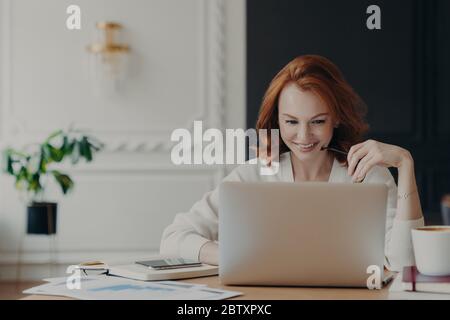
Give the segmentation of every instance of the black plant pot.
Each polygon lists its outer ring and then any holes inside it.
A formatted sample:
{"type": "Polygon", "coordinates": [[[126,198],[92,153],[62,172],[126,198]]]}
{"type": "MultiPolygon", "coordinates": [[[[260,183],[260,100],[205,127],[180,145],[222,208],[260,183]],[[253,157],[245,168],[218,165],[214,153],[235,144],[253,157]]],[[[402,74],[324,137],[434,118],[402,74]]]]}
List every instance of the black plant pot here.
{"type": "Polygon", "coordinates": [[[27,208],[27,234],[45,234],[47,235],[56,234],[57,210],[57,203],[47,202],[32,202],[27,208]]]}

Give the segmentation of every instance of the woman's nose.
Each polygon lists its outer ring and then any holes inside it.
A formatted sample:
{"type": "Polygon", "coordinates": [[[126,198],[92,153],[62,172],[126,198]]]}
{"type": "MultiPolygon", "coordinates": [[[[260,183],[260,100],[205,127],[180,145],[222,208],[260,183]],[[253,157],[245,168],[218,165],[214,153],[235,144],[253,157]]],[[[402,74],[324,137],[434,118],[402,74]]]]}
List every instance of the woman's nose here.
{"type": "Polygon", "coordinates": [[[311,133],[309,127],[309,125],[305,124],[303,124],[299,126],[299,130],[297,132],[297,139],[300,141],[305,142],[309,142],[307,141],[309,138],[311,133]]]}

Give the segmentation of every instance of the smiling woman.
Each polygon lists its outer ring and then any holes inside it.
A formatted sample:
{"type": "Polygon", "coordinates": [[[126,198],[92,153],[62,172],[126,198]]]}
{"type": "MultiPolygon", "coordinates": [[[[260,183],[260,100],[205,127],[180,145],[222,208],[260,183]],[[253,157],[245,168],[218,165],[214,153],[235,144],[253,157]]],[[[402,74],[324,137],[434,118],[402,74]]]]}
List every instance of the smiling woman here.
{"type": "MultiPolygon", "coordinates": [[[[369,126],[364,122],[365,105],[332,62],[320,56],[308,55],[295,58],[280,71],[271,82],[264,96],[256,126],[257,130],[265,130],[269,132],[274,129],[279,129],[281,137],[279,143],[279,154],[266,155],[270,161],[279,156],[280,173],[272,176],[261,176],[257,167],[245,164],[237,167],[223,181],[260,182],[285,181],[283,182],[318,181],[349,183],[356,182],[386,184],[388,188],[386,215],[385,246],[385,266],[391,270],[399,271],[405,266],[414,264],[411,240],[411,229],[425,225],[415,180],[413,159],[408,151],[400,147],[371,140],[363,141],[363,136],[369,126]],[[394,167],[398,169],[398,188],[387,167],[394,167]],[[341,151],[336,153],[331,150],[341,151]]],[[[179,256],[212,264],[218,264],[218,211],[219,193],[217,188],[209,192],[186,213],[180,213],[175,217],[175,221],[164,230],[160,250],[162,254],[179,256]]],[[[264,149],[271,150],[272,139],[268,139],[266,144],[262,144],[264,149]]]]}
{"type": "MultiPolygon", "coordinates": [[[[333,146],[338,149],[348,151],[351,146],[361,141],[369,126],[364,120],[364,116],[367,110],[365,104],[346,81],[337,67],[328,60],[319,56],[308,55],[295,58],[280,71],[271,82],[264,96],[256,126],[259,129],[277,128],[281,129],[280,153],[291,150],[302,159],[306,159],[304,155],[297,152],[298,146],[315,143],[320,146],[314,149],[319,152],[321,146],[333,146]],[[297,132],[301,136],[294,136],[297,132]],[[310,132],[313,136],[310,141],[310,132]]],[[[346,165],[346,157],[342,155],[336,155],[337,160],[346,165]]]]}

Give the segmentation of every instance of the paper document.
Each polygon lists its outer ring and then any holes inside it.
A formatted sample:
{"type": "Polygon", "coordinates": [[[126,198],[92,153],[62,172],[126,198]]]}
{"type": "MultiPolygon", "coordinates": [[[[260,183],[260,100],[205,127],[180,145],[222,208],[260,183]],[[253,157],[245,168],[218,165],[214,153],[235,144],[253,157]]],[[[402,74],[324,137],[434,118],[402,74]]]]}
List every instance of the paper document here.
{"type": "Polygon", "coordinates": [[[205,285],[201,285],[174,281],[167,281],[147,282],[108,276],[104,275],[98,276],[85,276],[81,278],[80,289],[68,289],[66,282],[66,277],[45,279],[49,282],[26,290],[22,293],[29,294],[58,295],[87,300],[190,300],[194,299],[219,300],[241,295],[243,293],[232,291],[210,288],[205,285]]]}

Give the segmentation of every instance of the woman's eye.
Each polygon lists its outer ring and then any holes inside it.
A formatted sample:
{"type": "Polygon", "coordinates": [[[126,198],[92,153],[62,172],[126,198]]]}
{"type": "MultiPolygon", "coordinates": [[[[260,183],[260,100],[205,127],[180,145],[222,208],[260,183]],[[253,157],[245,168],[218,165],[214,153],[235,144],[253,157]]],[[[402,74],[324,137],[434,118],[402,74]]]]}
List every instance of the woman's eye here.
{"type": "Polygon", "coordinates": [[[315,124],[324,124],[325,122],[325,120],[313,120],[312,123],[315,124]]]}
{"type": "Polygon", "coordinates": [[[292,125],[297,124],[297,121],[295,120],[286,120],[285,123],[292,125]]]}

